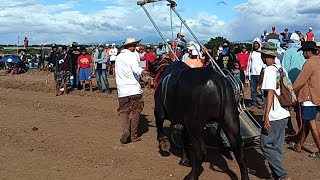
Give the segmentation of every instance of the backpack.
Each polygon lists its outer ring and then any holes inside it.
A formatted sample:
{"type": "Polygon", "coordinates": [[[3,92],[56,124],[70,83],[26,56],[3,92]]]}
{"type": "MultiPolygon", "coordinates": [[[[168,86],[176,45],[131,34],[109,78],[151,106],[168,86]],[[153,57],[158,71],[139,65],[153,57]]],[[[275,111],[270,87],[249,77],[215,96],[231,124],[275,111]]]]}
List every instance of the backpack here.
{"type": "Polygon", "coordinates": [[[296,105],[297,101],[297,98],[294,92],[291,81],[290,80],[287,76],[285,76],[282,68],[278,68],[277,66],[273,65],[273,66],[277,68],[279,73],[280,73],[280,80],[279,85],[280,91],[280,95],[275,94],[278,99],[280,104],[283,108],[287,107],[291,107],[296,105]]]}

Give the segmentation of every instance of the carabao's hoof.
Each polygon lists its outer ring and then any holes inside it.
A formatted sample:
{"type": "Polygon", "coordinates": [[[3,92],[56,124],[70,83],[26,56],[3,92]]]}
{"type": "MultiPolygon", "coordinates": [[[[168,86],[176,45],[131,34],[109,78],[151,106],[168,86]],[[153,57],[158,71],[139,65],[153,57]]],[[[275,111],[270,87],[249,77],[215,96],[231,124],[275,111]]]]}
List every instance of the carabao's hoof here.
{"type": "Polygon", "coordinates": [[[189,161],[189,160],[180,159],[182,160],[179,162],[179,165],[187,167],[191,167],[191,165],[189,161]]]}
{"type": "Polygon", "coordinates": [[[183,180],[198,180],[198,176],[197,178],[196,176],[191,174],[190,172],[183,180]]]}
{"type": "Polygon", "coordinates": [[[254,175],[256,175],[256,170],[255,170],[248,168],[247,169],[249,174],[254,175]]]}
{"type": "Polygon", "coordinates": [[[164,151],[163,152],[160,148],[159,152],[162,157],[167,157],[171,155],[170,152],[164,151]]]}
{"type": "Polygon", "coordinates": [[[166,139],[162,140],[159,144],[159,146],[162,151],[169,152],[171,146],[169,141],[166,139]]]}

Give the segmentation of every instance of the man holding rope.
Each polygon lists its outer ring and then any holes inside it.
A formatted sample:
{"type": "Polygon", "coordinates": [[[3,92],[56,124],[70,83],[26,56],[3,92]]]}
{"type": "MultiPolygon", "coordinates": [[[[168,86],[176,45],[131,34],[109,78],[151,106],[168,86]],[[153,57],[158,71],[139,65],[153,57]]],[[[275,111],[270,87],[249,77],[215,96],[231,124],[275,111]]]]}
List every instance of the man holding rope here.
{"type": "Polygon", "coordinates": [[[123,133],[120,140],[121,144],[125,144],[128,143],[128,139],[131,133],[131,141],[134,142],[141,141],[141,138],[137,135],[140,115],[143,109],[144,102],[142,98],[142,90],[139,82],[140,78],[140,75],[149,75],[149,72],[139,67],[139,63],[137,60],[137,56],[135,50],[139,42],[133,38],[128,38],[122,46],[124,48],[121,52],[117,57],[115,64],[116,82],[118,91],[118,95],[119,105],[118,112],[119,112],[122,125],[122,129],[123,133]],[[129,130],[131,126],[131,131],[129,130]]]}

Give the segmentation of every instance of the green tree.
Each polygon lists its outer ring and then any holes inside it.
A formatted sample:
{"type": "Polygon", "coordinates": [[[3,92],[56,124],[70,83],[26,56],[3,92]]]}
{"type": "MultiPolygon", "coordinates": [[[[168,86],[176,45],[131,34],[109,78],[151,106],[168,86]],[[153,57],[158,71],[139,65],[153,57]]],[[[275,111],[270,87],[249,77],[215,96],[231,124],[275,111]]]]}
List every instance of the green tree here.
{"type": "Polygon", "coordinates": [[[220,37],[211,38],[205,46],[211,49],[211,47],[214,51],[218,50],[219,46],[220,46],[224,43],[227,42],[230,46],[231,48],[232,46],[232,45],[226,38],[222,37],[218,36],[220,37]]]}

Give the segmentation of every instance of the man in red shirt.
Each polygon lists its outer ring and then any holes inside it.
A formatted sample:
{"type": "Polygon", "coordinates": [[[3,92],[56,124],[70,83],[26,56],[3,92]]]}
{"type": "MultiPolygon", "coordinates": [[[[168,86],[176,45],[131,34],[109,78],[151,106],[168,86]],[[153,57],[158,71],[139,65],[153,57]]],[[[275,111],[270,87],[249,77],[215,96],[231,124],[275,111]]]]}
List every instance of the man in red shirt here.
{"type": "Polygon", "coordinates": [[[309,30],[306,34],[306,41],[314,41],[315,39],[314,33],[312,31],[312,27],[309,27],[309,30]]]}
{"type": "MultiPolygon", "coordinates": [[[[146,62],[146,66],[145,70],[149,71],[148,70],[148,66],[149,62],[152,63],[150,62],[154,62],[157,56],[156,57],[156,53],[151,50],[151,46],[149,45],[147,45],[146,50],[146,51],[143,58],[141,58],[141,60],[145,60],[146,62]]],[[[151,88],[152,77],[149,76],[145,79],[147,79],[148,87],[148,89],[152,89],[151,88]]]]}
{"type": "MultiPolygon", "coordinates": [[[[179,60],[181,59],[181,53],[177,48],[178,43],[174,41],[173,43],[172,41],[172,46],[171,44],[172,49],[175,53],[179,60]]],[[[171,59],[172,61],[176,61],[176,59],[172,51],[169,52],[167,57],[171,59]]]]}
{"type": "Polygon", "coordinates": [[[241,52],[237,54],[237,58],[240,62],[241,66],[241,68],[244,72],[246,78],[245,82],[245,86],[246,90],[249,84],[249,78],[248,65],[250,54],[247,50],[247,48],[244,44],[242,47],[242,51],[241,52]]]}
{"type": "Polygon", "coordinates": [[[85,47],[82,47],[81,50],[81,54],[78,58],[78,69],[77,73],[79,74],[79,79],[82,83],[83,87],[83,91],[85,91],[85,87],[86,83],[89,83],[90,85],[90,89],[91,93],[93,91],[92,89],[91,72],[93,72],[92,67],[93,69],[92,63],[92,59],[91,57],[87,52],[85,47]]]}

